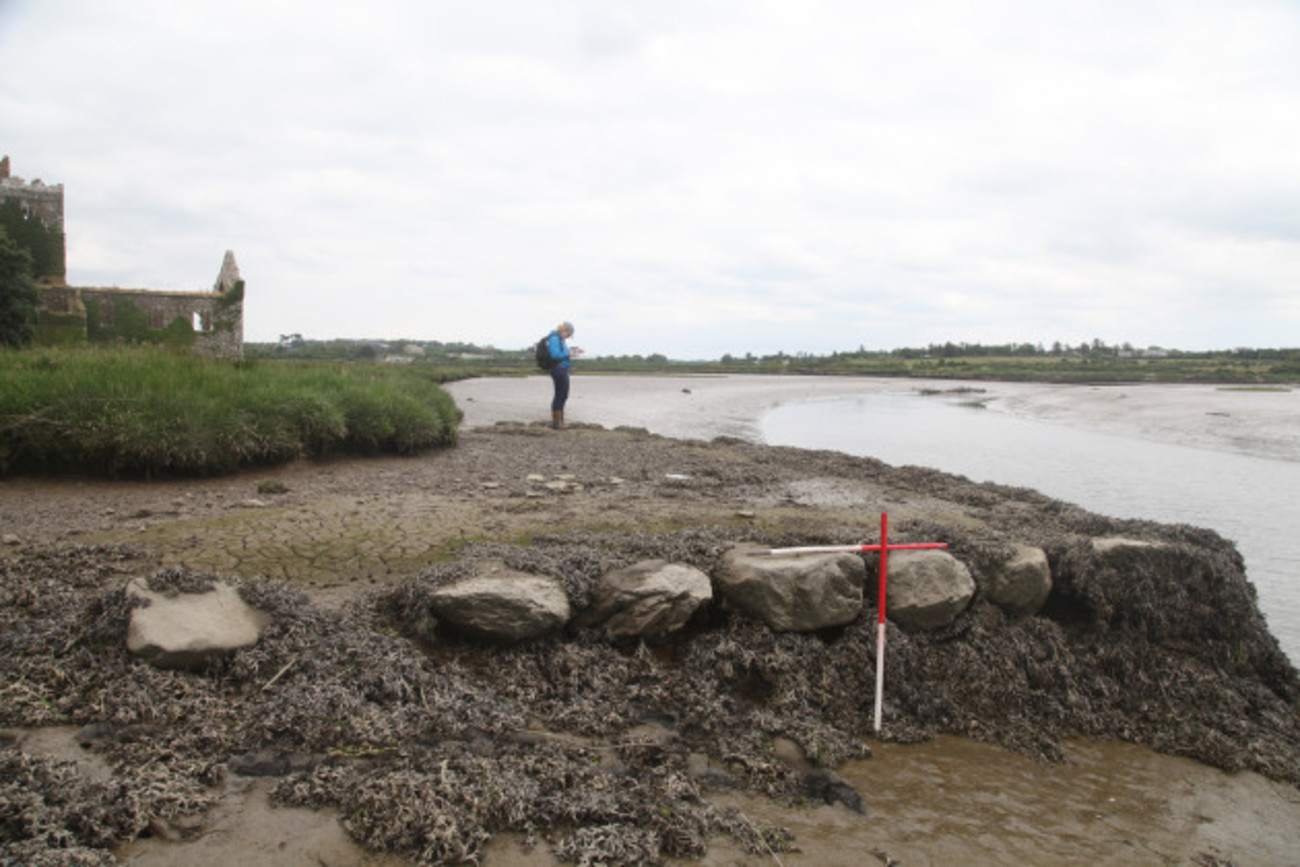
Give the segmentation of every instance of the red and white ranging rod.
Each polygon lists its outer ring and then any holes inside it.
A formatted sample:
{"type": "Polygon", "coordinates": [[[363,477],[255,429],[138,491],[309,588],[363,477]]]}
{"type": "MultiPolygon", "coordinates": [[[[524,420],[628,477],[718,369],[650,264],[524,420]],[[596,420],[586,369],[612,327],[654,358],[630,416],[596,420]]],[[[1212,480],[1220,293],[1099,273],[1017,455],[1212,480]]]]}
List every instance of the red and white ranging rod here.
{"type": "Polygon", "coordinates": [[[947,543],[926,543],[888,544],[888,514],[881,512],[880,544],[871,545],[819,546],[782,548],[768,550],[770,555],[791,555],[850,552],[880,552],[875,694],[874,729],[878,734],[882,724],[883,687],[886,634],[886,599],[888,556],[889,551],[905,550],[946,549],[947,543]]]}

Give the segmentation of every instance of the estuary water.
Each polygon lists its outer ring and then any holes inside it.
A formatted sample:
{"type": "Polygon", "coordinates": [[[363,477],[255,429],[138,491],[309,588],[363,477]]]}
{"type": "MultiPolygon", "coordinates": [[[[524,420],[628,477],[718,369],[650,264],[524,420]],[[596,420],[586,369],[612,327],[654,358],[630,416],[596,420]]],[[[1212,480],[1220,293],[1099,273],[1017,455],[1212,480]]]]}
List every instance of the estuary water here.
{"type": "Polygon", "coordinates": [[[1300,548],[1293,532],[1300,526],[1300,461],[1184,445],[1014,415],[1000,409],[1000,400],[977,392],[928,395],[913,392],[877,394],[786,402],[763,414],[759,420],[760,437],[768,444],[832,450],[877,458],[890,464],[930,467],[982,481],[1030,488],[1101,514],[1207,527],[1237,543],[1270,628],[1293,663],[1300,660],[1300,548]]]}

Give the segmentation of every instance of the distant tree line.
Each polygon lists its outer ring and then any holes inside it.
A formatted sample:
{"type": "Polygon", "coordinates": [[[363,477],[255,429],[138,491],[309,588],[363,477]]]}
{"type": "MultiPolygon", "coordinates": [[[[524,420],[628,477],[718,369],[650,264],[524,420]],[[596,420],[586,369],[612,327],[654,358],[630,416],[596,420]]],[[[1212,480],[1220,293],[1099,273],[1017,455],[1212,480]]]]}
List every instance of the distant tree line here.
{"type": "MultiPolygon", "coordinates": [[[[1057,341],[1048,346],[1028,343],[988,344],[950,342],[885,350],[859,349],[819,355],[809,353],[725,354],[716,360],[675,360],[662,353],[614,355],[583,358],[581,370],[596,373],[755,373],[886,376],[1053,381],[1194,381],[1252,383],[1290,382],[1300,379],[1300,348],[1243,348],[1198,352],[1153,347],[1137,348],[1126,342],[1113,345],[1098,339],[1073,345],[1057,341]]],[[[399,363],[435,367],[443,380],[479,375],[535,373],[532,348],[505,349],[462,342],[406,340],[307,340],[297,334],[283,335],[277,343],[245,344],[245,357],[399,363]]]]}

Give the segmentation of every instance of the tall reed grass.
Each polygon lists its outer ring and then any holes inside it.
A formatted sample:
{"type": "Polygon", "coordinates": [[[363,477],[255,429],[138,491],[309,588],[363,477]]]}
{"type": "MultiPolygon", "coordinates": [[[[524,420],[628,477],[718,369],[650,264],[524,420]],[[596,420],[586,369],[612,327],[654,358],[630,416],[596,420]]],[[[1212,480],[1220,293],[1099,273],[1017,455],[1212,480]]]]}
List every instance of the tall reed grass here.
{"type": "Polygon", "coordinates": [[[337,455],[407,454],[456,443],[460,412],[430,374],[417,368],[351,364],[219,360],[154,348],[98,348],[0,352],[0,473],[77,473],[112,476],[214,475],[246,467],[337,455]]]}

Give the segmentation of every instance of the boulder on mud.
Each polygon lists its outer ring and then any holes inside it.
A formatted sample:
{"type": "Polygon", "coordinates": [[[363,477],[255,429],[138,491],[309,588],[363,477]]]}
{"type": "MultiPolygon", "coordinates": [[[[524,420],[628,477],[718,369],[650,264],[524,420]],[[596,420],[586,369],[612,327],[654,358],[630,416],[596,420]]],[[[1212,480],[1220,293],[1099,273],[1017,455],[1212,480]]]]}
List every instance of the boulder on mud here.
{"type": "Polygon", "coordinates": [[[250,606],[240,597],[235,587],[225,582],[214,582],[206,589],[194,592],[184,592],[173,589],[159,591],[151,589],[148,579],[136,578],[127,583],[125,590],[127,597],[146,600],[148,604],[131,610],[126,639],[127,650],[161,669],[196,669],[226,654],[255,644],[271,619],[269,615],[250,606]]]}
{"type": "Polygon", "coordinates": [[[886,613],[888,618],[909,631],[939,629],[952,623],[969,604],[975,593],[976,585],[966,565],[944,550],[905,550],[890,555],[889,564],[886,613]]]}
{"type": "Polygon", "coordinates": [[[459,631],[482,638],[510,641],[521,641],[538,638],[560,631],[570,620],[571,608],[562,584],[553,578],[508,569],[501,562],[492,562],[484,565],[476,575],[435,590],[429,603],[435,615],[459,631]]]}
{"type": "Polygon", "coordinates": [[[991,601],[1013,616],[1029,616],[1037,613],[1045,603],[1052,589],[1052,575],[1046,552],[1040,548],[1016,544],[1010,557],[992,568],[987,576],[985,591],[991,601]]]}
{"type": "Polygon", "coordinates": [[[763,547],[746,544],[735,546],[725,554],[716,575],[719,592],[732,607],[764,623],[776,631],[811,631],[851,623],[862,609],[865,566],[862,556],[852,553],[839,553],[773,557],[763,547]]]}
{"type": "Polygon", "coordinates": [[[707,574],[689,565],[657,559],[643,561],[605,575],[593,594],[592,604],[579,618],[579,625],[602,628],[611,637],[641,637],[649,639],[662,638],[681,628],[700,607],[712,600],[712,585],[707,574]]]}

